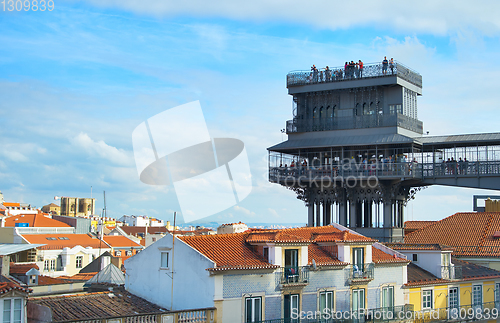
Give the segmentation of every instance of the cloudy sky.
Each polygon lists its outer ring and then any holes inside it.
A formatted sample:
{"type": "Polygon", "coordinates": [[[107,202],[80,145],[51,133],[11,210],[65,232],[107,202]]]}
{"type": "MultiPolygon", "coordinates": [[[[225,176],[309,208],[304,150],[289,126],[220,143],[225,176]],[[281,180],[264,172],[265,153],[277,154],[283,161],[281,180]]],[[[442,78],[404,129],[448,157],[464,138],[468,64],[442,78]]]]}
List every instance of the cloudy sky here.
{"type": "MultiPolygon", "coordinates": [[[[419,118],[431,135],[498,131],[500,32],[500,1],[419,1],[418,5],[407,1],[283,1],[279,0],[233,1],[113,0],[69,1],[55,0],[53,11],[10,11],[0,6],[0,188],[6,201],[29,203],[39,207],[52,202],[54,196],[90,197],[91,188],[99,209],[103,207],[102,191],[106,191],[108,214],[116,218],[124,214],[144,214],[170,220],[173,211],[180,211],[175,191],[172,186],[150,186],[140,182],[135,166],[131,136],[134,129],[145,120],[163,111],[199,99],[211,137],[238,138],[245,143],[253,178],[253,192],[239,204],[207,219],[220,222],[305,222],[307,210],[291,191],[267,182],[267,148],[287,138],[280,131],[291,116],[291,97],[286,94],[285,77],[290,70],[306,70],[311,66],[341,66],[345,61],[362,59],[365,63],[378,62],[387,54],[423,75],[423,96],[418,100],[419,118]]],[[[479,190],[431,187],[419,193],[408,206],[407,218],[417,220],[441,219],[456,212],[472,210],[472,194],[488,194],[479,190]]]]}

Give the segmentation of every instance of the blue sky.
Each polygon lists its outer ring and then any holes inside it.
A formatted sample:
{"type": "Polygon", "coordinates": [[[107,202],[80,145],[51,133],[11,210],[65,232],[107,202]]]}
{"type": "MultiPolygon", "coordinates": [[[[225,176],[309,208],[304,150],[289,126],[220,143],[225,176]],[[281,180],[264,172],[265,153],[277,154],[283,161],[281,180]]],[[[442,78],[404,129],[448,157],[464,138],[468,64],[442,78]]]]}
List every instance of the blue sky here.
{"type": "MultiPolygon", "coordinates": [[[[378,62],[387,54],[423,75],[423,96],[418,99],[419,118],[431,135],[498,131],[500,27],[500,4],[493,1],[421,1],[417,7],[408,2],[374,1],[343,2],[329,1],[178,2],[170,1],[55,1],[55,10],[42,12],[11,12],[0,10],[0,189],[7,201],[30,203],[39,207],[52,202],[55,195],[90,197],[90,186],[102,209],[102,192],[106,190],[108,215],[116,217],[126,214],[143,214],[168,219],[179,207],[173,187],[150,187],[139,181],[133,157],[131,134],[135,127],[148,118],[167,109],[195,100],[200,101],[211,136],[237,138],[244,142],[248,153],[253,177],[253,190],[250,196],[236,206],[209,218],[219,222],[305,222],[307,210],[291,191],[267,182],[267,148],[283,140],[280,131],[291,116],[291,97],[286,94],[285,77],[290,70],[306,70],[313,64],[320,66],[341,66],[345,61],[362,59],[365,63],[378,62]]],[[[440,219],[459,211],[472,210],[472,194],[487,194],[487,191],[438,187],[431,187],[418,193],[407,209],[407,219],[440,219]]]]}

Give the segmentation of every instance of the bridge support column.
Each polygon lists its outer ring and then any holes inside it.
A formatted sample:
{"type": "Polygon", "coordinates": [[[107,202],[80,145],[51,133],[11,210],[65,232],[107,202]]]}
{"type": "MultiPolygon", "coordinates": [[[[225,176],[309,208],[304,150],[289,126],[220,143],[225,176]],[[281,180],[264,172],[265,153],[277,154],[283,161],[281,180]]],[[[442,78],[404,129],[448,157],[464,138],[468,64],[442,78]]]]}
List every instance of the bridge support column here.
{"type": "Polygon", "coordinates": [[[383,204],[383,227],[386,228],[391,228],[392,226],[392,210],[393,206],[389,201],[385,201],[383,204]]]}
{"type": "Polygon", "coordinates": [[[309,203],[308,208],[308,227],[314,227],[314,203],[309,203]]]}
{"type": "Polygon", "coordinates": [[[320,226],[321,224],[321,203],[318,201],[316,204],[316,221],[315,226],[320,226]]]}
{"type": "Polygon", "coordinates": [[[332,221],[331,215],[332,203],[328,201],[329,202],[325,202],[324,206],[325,216],[323,223],[323,225],[329,225],[332,221]]]}

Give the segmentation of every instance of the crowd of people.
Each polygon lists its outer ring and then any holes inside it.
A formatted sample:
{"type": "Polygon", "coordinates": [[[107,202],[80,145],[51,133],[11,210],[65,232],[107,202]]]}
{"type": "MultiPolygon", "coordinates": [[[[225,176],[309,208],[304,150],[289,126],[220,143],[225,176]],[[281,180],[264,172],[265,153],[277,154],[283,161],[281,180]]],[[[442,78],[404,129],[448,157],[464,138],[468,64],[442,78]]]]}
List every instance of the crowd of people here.
{"type": "MultiPolygon", "coordinates": [[[[350,62],[345,62],[344,67],[345,68],[331,69],[327,66],[323,69],[319,69],[313,64],[311,68],[311,72],[308,77],[307,81],[312,83],[323,82],[328,82],[338,80],[357,78],[363,78],[364,64],[361,60],[356,61],[351,60],[350,62]]],[[[382,62],[382,74],[385,75],[387,74],[389,69],[391,74],[394,74],[396,66],[393,57],[388,61],[386,56],[382,62]]]]}

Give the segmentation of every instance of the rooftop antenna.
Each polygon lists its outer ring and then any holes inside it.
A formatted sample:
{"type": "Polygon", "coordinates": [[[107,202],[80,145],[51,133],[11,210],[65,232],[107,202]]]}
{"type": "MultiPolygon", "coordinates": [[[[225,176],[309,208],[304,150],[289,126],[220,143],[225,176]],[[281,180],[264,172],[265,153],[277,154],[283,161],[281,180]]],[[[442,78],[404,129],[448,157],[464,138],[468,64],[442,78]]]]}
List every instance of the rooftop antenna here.
{"type": "Polygon", "coordinates": [[[171,275],[172,280],[171,289],[171,307],[170,309],[172,312],[173,308],[173,301],[174,283],[174,249],[175,237],[176,219],[176,212],[174,212],[174,226],[172,232],[172,268],[171,275]]]}

